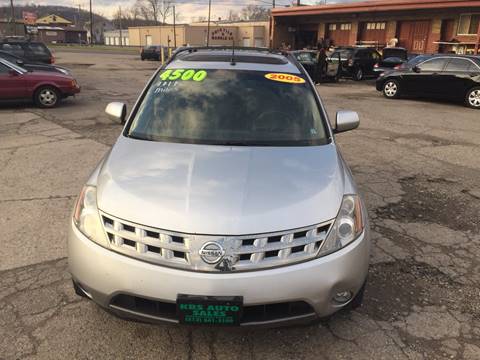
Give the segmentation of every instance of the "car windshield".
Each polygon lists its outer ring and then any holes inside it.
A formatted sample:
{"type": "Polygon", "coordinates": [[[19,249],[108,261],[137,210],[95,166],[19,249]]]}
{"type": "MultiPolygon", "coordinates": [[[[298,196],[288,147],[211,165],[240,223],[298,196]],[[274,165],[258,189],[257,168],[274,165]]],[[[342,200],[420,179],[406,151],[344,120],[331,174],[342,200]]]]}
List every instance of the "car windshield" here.
{"type": "Polygon", "coordinates": [[[129,137],[146,140],[200,144],[252,146],[297,146],[320,145],[328,142],[323,118],[313,90],[309,84],[303,77],[291,74],[281,74],[256,71],[226,70],[167,69],[157,75],[145,96],[127,133],[129,137]]]}
{"type": "Polygon", "coordinates": [[[18,66],[7,60],[3,59],[4,64],[16,70],[21,73],[26,73],[27,71],[27,70],[19,66],[18,66]]]}

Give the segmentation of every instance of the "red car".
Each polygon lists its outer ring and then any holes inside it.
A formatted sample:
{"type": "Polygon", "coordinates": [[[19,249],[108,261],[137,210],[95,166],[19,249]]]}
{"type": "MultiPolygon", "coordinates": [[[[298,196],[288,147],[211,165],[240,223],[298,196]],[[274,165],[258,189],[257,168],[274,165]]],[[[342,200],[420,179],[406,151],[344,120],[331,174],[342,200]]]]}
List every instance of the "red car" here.
{"type": "Polygon", "coordinates": [[[30,72],[5,60],[0,59],[0,101],[5,100],[33,100],[38,107],[49,108],[56,106],[61,99],[74,95],[80,92],[80,88],[75,79],[71,76],[60,73],[46,72],[39,71],[30,72]]]}

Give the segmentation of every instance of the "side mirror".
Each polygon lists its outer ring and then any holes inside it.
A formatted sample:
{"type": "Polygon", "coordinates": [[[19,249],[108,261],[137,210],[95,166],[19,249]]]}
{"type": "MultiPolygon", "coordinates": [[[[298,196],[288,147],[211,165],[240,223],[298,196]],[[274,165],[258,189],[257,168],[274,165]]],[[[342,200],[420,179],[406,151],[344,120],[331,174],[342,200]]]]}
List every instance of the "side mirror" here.
{"type": "Polygon", "coordinates": [[[420,73],[421,71],[421,69],[417,66],[415,66],[411,69],[416,73],[420,73]]]}
{"type": "Polygon", "coordinates": [[[127,108],[125,103],[119,102],[112,102],[107,105],[105,109],[105,113],[109,116],[109,118],[113,120],[118,121],[122,124],[125,124],[126,120],[127,108]]]}
{"type": "Polygon", "coordinates": [[[10,69],[8,72],[9,76],[15,76],[15,77],[19,75],[19,74],[16,70],[10,69]]]}
{"type": "Polygon", "coordinates": [[[360,122],[358,114],[353,111],[343,110],[337,112],[336,117],[336,122],[335,126],[334,133],[339,133],[349,131],[358,128],[360,122]]]}

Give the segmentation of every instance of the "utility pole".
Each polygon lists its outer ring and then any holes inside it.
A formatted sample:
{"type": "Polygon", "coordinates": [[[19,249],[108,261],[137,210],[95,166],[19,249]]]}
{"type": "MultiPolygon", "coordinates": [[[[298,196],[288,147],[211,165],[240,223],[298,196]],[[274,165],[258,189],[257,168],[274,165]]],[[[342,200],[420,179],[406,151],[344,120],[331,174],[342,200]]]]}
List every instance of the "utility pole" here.
{"type": "Polygon", "coordinates": [[[13,34],[16,35],[16,29],[15,14],[13,2],[13,0],[10,0],[11,12],[11,19],[10,19],[12,27],[13,27],[12,30],[13,34]]]}
{"type": "Polygon", "coordinates": [[[120,42],[120,46],[123,47],[123,43],[122,30],[122,17],[121,6],[119,6],[119,24],[120,30],[119,28],[120,42]]]}
{"type": "Polygon", "coordinates": [[[207,33],[207,40],[206,45],[208,48],[209,44],[210,30],[210,26],[211,8],[211,0],[209,0],[208,11],[208,16],[207,33]]]}
{"type": "Polygon", "coordinates": [[[93,19],[92,4],[92,0],[90,0],[89,4],[90,6],[89,10],[90,14],[90,44],[92,47],[94,42],[93,25],[93,19]]]}
{"type": "Polygon", "coordinates": [[[176,18],[175,5],[173,5],[173,28],[174,44],[174,48],[178,47],[177,46],[176,41],[176,18]]]}

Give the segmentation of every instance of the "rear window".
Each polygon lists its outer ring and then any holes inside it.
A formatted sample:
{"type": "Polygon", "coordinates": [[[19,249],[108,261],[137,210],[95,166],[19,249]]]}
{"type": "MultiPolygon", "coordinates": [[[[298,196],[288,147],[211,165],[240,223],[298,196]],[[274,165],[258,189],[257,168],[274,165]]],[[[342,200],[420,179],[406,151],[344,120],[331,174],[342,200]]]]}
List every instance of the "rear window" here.
{"type": "Polygon", "coordinates": [[[340,57],[341,60],[347,60],[353,57],[353,50],[336,50],[331,56],[332,58],[336,58],[340,57]]]}
{"type": "Polygon", "coordinates": [[[179,69],[181,70],[165,70],[158,74],[148,91],[127,133],[130,137],[147,140],[201,144],[267,146],[296,146],[319,145],[327,142],[325,124],[313,90],[307,81],[298,75],[269,73],[257,71],[179,69]]]}
{"type": "Polygon", "coordinates": [[[403,60],[407,60],[408,55],[406,51],[402,49],[391,49],[385,48],[383,51],[383,59],[394,58],[399,58],[403,60]]]}
{"type": "Polygon", "coordinates": [[[297,53],[296,56],[297,60],[301,62],[312,62],[316,61],[316,57],[314,53],[306,52],[302,53],[297,53]]]}
{"type": "Polygon", "coordinates": [[[40,43],[30,43],[25,45],[27,46],[26,47],[31,54],[39,56],[49,56],[51,55],[49,50],[48,49],[44,44],[40,43]]]}

